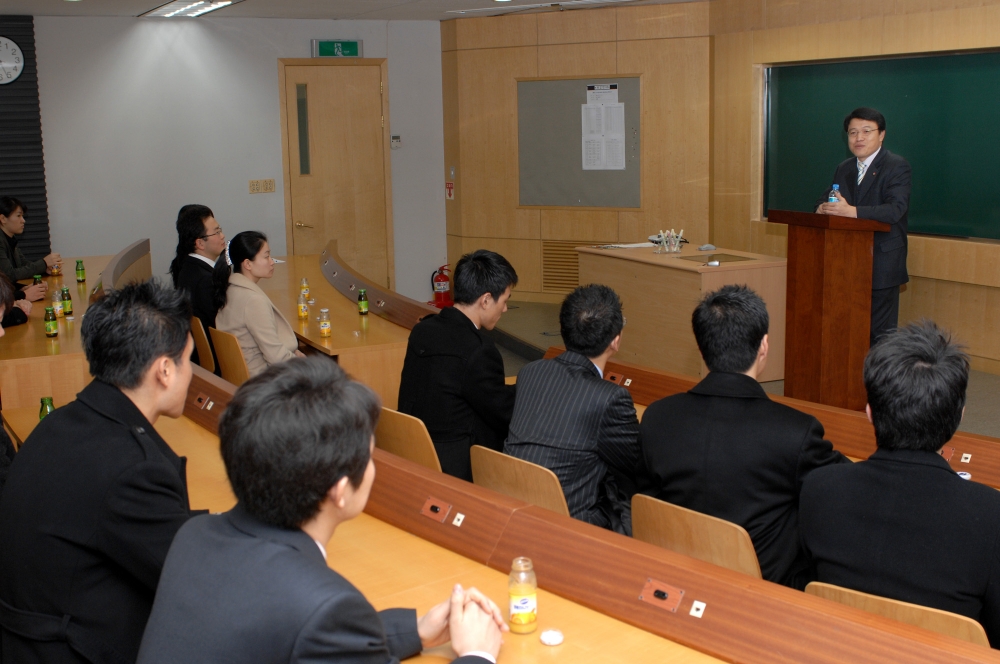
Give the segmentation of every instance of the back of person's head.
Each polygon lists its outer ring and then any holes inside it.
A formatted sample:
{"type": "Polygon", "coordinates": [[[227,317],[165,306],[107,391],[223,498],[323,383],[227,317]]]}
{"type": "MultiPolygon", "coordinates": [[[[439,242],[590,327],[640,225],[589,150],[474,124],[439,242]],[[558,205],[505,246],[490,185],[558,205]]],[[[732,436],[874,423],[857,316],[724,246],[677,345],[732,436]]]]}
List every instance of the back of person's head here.
{"type": "Polygon", "coordinates": [[[761,343],[769,328],[769,316],[764,302],[756,292],[746,286],[728,285],[706,295],[696,308],[692,316],[692,326],[696,341],[706,366],[712,371],[735,373],[744,373],[752,367],[757,358],[761,343]]]}
{"type": "Polygon", "coordinates": [[[561,335],[567,350],[579,353],[589,358],[600,356],[621,332],[625,322],[620,299],[613,289],[604,285],[593,284],[578,287],[565,298],[561,306],[559,315],[561,335]]]}
{"type": "MultiPolygon", "coordinates": [[[[14,304],[15,290],[13,284],[6,275],[0,272],[0,319],[10,311],[14,304]]],[[[3,336],[3,328],[0,326],[0,336],[3,336]]]]}
{"type": "Polygon", "coordinates": [[[132,283],[111,292],[89,307],[83,319],[81,334],[90,372],[94,378],[124,389],[132,389],[140,385],[146,372],[156,359],[165,356],[178,363],[182,362],[190,330],[191,307],[187,294],[164,285],[155,280],[139,283],[132,283]]]}
{"type": "Polygon", "coordinates": [[[508,287],[514,287],[519,280],[514,269],[501,254],[482,249],[462,256],[455,267],[453,293],[454,302],[458,304],[471,304],[479,300],[483,294],[489,293],[494,301],[498,300],[508,287]]]}
{"type": "Polygon", "coordinates": [[[921,321],[898,329],[884,336],[868,353],[864,367],[864,380],[878,447],[895,450],[938,451],[956,432],[961,421],[965,404],[969,370],[969,359],[958,344],[953,342],[950,335],[929,321],[921,321]]]}
{"type": "Polygon", "coordinates": [[[851,120],[858,119],[874,122],[877,124],[879,132],[885,131],[886,125],[884,116],[878,111],[872,108],[866,107],[860,107],[853,110],[844,120],[844,131],[848,131],[851,120]]]}
{"type": "Polygon", "coordinates": [[[171,263],[169,270],[175,287],[177,286],[182,264],[185,257],[194,252],[196,248],[196,241],[204,236],[205,230],[204,220],[215,215],[206,205],[190,204],[182,207],[178,214],[176,225],[178,240],[175,257],[171,263]]]}
{"type": "Polygon", "coordinates": [[[345,475],[355,489],[361,485],[370,456],[370,443],[380,412],[379,398],[366,386],[353,380],[335,363],[324,357],[295,358],[272,366],[240,386],[220,419],[219,428],[222,455],[230,483],[239,502],[247,512],[263,522],[285,529],[298,528],[317,514],[327,492],[345,475]]]}
{"type": "Polygon", "coordinates": [[[226,252],[221,255],[217,261],[213,273],[213,303],[217,309],[223,308],[227,301],[227,292],[230,275],[234,272],[242,273],[242,262],[247,259],[253,261],[268,240],[266,234],[256,231],[245,231],[238,234],[229,241],[226,252]]]}
{"type": "Polygon", "coordinates": [[[9,196],[0,196],[0,216],[9,217],[19,208],[23,214],[27,214],[27,207],[19,199],[9,196]]]}

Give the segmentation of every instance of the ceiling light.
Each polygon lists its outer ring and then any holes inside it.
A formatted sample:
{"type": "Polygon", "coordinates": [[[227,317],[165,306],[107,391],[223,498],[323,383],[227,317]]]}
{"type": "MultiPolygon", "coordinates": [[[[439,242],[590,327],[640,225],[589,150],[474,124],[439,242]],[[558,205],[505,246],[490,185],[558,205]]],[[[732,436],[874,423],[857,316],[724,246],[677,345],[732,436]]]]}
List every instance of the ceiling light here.
{"type": "Polygon", "coordinates": [[[165,17],[163,18],[197,17],[243,1],[244,0],[173,0],[139,16],[165,17]]]}

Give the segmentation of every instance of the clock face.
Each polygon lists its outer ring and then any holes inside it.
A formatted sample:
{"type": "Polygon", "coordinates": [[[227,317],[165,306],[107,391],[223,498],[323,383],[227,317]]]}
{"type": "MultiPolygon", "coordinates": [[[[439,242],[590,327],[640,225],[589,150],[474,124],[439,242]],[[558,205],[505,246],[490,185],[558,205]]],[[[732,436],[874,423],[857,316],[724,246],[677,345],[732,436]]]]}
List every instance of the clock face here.
{"type": "Polygon", "coordinates": [[[0,36],[0,85],[11,83],[19,77],[23,70],[24,64],[24,58],[20,47],[10,39],[0,36]]]}

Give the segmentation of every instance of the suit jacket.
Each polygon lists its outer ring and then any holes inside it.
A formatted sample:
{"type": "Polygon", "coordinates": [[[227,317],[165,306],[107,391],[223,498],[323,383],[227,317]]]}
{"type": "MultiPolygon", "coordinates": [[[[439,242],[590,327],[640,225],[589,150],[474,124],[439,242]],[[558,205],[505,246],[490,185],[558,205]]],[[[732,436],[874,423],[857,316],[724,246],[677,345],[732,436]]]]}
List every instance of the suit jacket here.
{"type": "Polygon", "coordinates": [[[504,452],[552,470],[560,480],[572,517],[631,535],[630,489],[641,474],[641,450],[636,412],[628,389],[602,379],[597,368],[586,356],[568,350],[557,358],[529,363],[519,372],[517,397],[504,452]]]}
{"type": "MultiPolygon", "coordinates": [[[[180,271],[174,287],[188,293],[191,302],[193,315],[200,319],[207,335],[210,348],[215,352],[208,328],[215,328],[217,311],[213,302],[213,284],[212,279],[213,267],[203,260],[189,255],[182,258],[180,271]]],[[[191,357],[194,362],[199,361],[196,348],[191,357]]],[[[217,374],[221,374],[216,361],[217,374]]]]}
{"type": "MultiPolygon", "coordinates": [[[[907,243],[908,209],[911,187],[911,167],[903,157],[894,154],[882,147],[866,172],[860,185],[857,184],[857,159],[852,157],[837,165],[832,182],[840,185],[841,194],[849,204],[857,207],[857,217],[883,222],[891,226],[890,232],[874,232],[872,288],[876,290],[900,285],[909,281],[906,265],[907,243]]],[[[818,202],[817,206],[827,200],[830,188],[818,202]]]]}
{"type": "Polygon", "coordinates": [[[46,274],[47,266],[43,258],[29,262],[17,246],[18,242],[17,238],[8,236],[0,230],[0,267],[0,271],[7,275],[12,282],[22,279],[28,279],[37,274],[42,275],[46,274]]]}
{"type": "Polygon", "coordinates": [[[237,337],[251,377],[263,372],[268,366],[292,359],[298,347],[298,342],[292,327],[259,286],[240,273],[234,272],[230,277],[227,292],[227,303],[216,315],[217,329],[233,334],[237,337]]]}
{"type": "MultiPolygon", "coordinates": [[[[329,568],[316,542],[301,530],[284,530],[260,522],[238,506],[226,514],[196,517],[182,528],[169,552],[138,660],[142,664],[213,664],[253,662],[259,664],[339,662],[385,664],[415,655],[422,649],[414,610],[392,609],[378,613],[352,584],[329,568]]],[[[487,662],[479,657],[467,657],[455,660],[467,664],[487,662]]]]}
{"type": "Polygon", "coordinates": [[[428,428],[444,472],[468,481],[472,480],[469,449],[474,444],[500,451],[506,437],[514,405],[515,387],[506,385],[502,358],[493,341],[457,308],[445,308],[440,313],[425,318],[414,327],[410,334],[402,372],[398,403],[400,411],[421,419],[428,428]]]}
{"type": "Polygon", "coordinates": [[[174,534],[190,517],[184,459],[178,457],[128,398],[117,387],[95,380],[79,394],[77,400],[45,417],[27,439],[14,459],[0,501],[0,659],[9,664],[134,661],[152,604],[160,572],[174,534]],[[36,637],[54,634],[52,620],[58,627],[65,618],[69,622],[55,629],[57,640],[43,642],[36,637]]]}
{"type": "Polygon", "coordinates": [[[981,622],[994,648],[1000,645],[1000,493],[991,488],[959,477],[942,457],[932,452],[878,449],[867,461],[817,470],[806,479],[801,494],[801,532],[803,544],[816,562],[818,580],[861,591],[965,615],[981,622]]]}
{"type": "Polygon", "coordinates": [[[644,414],[641,429],[644,456],[654,487],[651,495],[668,502],[735,523],[749,531],[764,579],[802,589],[811,578],[810,562],[799,544],[798,523],[799,492],[804,478],[817,467],[848,461],[824,439],[824,429],[816,418],[770,400],[757,381],[743,374],[711,372],[688,393],[674,395],[651,404],[644,414]]]}

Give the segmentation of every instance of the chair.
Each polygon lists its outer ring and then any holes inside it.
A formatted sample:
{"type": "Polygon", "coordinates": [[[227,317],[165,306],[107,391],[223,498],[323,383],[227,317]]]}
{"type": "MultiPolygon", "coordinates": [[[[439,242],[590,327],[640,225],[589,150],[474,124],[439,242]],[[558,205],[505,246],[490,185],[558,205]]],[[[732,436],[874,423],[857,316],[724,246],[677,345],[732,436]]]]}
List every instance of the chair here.
{"type": "Polygon", "coordinates": [[[199,317],[191,316],[191,331],[195,347],[198,353],[199,361],[200,366],[210,372],[214,373],[215,369],[215,363],[213,353],[210,345],[203,325],[199,317]]]}
{"type": "Polygon", "coordinates": [[[209,328],[210,333],[223,379],[237,386],[249,379],[249,372],[238,341],[234,335],[213,328],[209,328]]]}
{"type": "Polygon", "coordinates": [[[754,546],[746,530],[739,525],[644,495],[636,494],[632,500],[632,525],[634,538],[688,556],[742,573],[758,579],[762,577],[754,546]]]}
{"type": "Polygon", "coordinates": [[[561,485],[556,475],[550,469],[477,445],[470,448],[471,464],[474,483],[515,498],[569,517],[569,511],[561,485]]]}
{"type": "Polygon", "coordinates": [[[392,409],[383,407],[375,432],[375,443],[376,447],[421,465],[433,471],[442,472],[436,450],[423,421],[410,415],[404,414],[392,409]]]}
{"type": "Polygon", "coordinates": [[[821,582],[810,582],[805,589],[806,594],[817,596],[911,625],[937,632],[979,645],[990,647],[984,628],[977,621],[962,615],[857,591],[821,582]]]}

